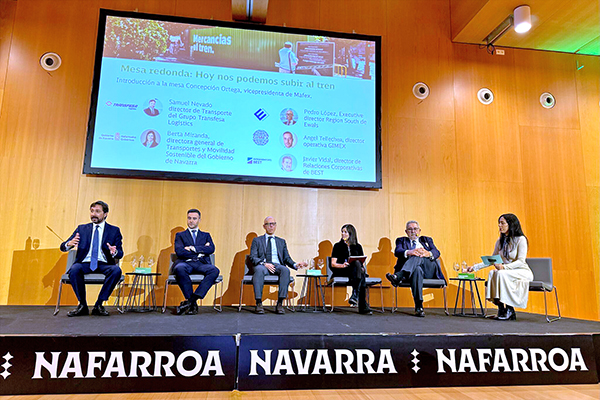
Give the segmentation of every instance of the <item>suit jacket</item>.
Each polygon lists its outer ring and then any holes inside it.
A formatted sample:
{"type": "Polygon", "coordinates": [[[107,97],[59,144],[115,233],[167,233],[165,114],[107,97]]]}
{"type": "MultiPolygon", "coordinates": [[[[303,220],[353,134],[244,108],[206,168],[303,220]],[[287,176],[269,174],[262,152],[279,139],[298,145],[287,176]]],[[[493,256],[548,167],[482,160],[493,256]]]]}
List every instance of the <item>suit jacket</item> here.
{"type": "Polygon", "coordinates": [[[155,107],[154,112],[148,107],[149,108],[144,109],[144,111],[147,115],[151,116],[155,116],[159,115],[159,112],[155,107]]]}
{"type": "MultiPolygon", "coordinates": [[[[267,244],[266,235],[262,235],[253,239],[250,252],[250,258],[254,266],[266,262],[267,256],[267,244]]],[[[297,269],[294,265],[295,263],[289,254],[286,242],[283,238],[275,237],[275,241],[277,249],[277,253],[283,265],[285,265],[293,269],[297,269]]]]}
{"type": "Polygon", "coordinates": [[[211,264],[210,256],[215,250],[215,246],[209,233],[198,230],[196,237],[196,242],[194,243],[190,230],[186,229],[185,231],[176,234],[174,246],[175,248],[175,252],[178,258],[175,264],[189,260],[197,261],[202,264],[211,264]],[[195,246],[196,252],[189,251],[184,248],[188,246],[195,246]],[[199,257],[199,253],[204,254],[199,257]],[[209,246],[205,246],[207,242],[209,246]]]}
{"type": "MultiPolygon", "coordinates": [[[[104,254],[109,265],[115,265],[118,259],[123,258],[122,236],[119,228],[105,222],[103,233],[100,243],[100,249],[104,254]],[[107,243],[117,248],[117,252],[115,256],[112,256],[108,247],[107,243]]],[[[61,251],[65,252],[69,250],[67,247],[67,243],[78,233],[80,238],[75,259],[75,263],[82,263],[89,252],[91,247],[93,223],[79,225],[68,239],[60,245],[61,251]]]]}
{"type": "MultiPolygon", "coordinates": [[[[404,255],[406,251],[411,249],[411,240],[407,236],[403,237],[400,237],[396,239],[395,255],[398,259],[394,269],[395,273],[396,272],[400,271],[408,259],[404,255]]],[[[437,260],[440,256],[440,251],[436,247],[434,243],[432,238],[425,236],[419,236],[418,240],[425,250],[432,252],[432,259],[437,260]]]]}

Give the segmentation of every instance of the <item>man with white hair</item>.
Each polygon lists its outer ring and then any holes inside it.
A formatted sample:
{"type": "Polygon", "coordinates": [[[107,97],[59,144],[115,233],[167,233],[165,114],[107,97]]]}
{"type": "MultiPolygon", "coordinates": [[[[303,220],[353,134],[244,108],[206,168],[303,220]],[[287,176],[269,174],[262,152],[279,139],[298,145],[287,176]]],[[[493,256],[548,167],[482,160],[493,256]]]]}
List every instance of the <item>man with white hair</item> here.
{"type": "Polygon", "coordinates": [[[394,274],[387,273],[386,277],[394,286],[398,286],[401,281],[406,281],[410,282],[412,292],[415,304],[415,316],[420,317],[424,317],[422,289],[423,291],[423,279],[445,279],[442,273],[438,260],[440,256],[440,252],[435,245],[431,237],[424,236],[420,236],[421,230],[417,221],[412,220],[407,222],[405,231],[408,236],[396,238],[396,242],[395,255],[398,259],[394,269],[394,274]]]}

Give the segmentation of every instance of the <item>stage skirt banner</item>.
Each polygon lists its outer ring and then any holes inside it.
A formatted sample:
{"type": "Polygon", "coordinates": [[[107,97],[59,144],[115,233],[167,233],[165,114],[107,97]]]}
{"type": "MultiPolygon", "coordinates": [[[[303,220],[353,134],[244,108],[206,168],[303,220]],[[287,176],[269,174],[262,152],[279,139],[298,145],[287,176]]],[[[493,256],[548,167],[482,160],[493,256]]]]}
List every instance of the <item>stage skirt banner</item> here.
{"type": "Polygon", "coordinates": [[[295,389],[391,388],[410,387],[510,385],[598,383],[598,379],[592,335],[483,335],[290,335],[282,336],[260,335],[243,335],[240,343],[238,375],[238,390],[295,389]]]}
{"type": "Polygon", "coordinates": [[[17,336],[0,336],[0,395],[13,394],[103,393],[122,392],[229,391],[234,389],[236,370],[236,336],[121,336],[117,337],[17,336]]]}
{"type": "Polygon", "coordinates": [[[593,384],[598,382],[597,362],[600,358],[600,335],[493,335],[489,334],[457,335],[348,335],[238,335],[217,336],[73,336],[0,336],[0,395],[78,393],[207,391],[371,388],[431,387],[440,386],[488,386],[538,384],[593,384]]]}

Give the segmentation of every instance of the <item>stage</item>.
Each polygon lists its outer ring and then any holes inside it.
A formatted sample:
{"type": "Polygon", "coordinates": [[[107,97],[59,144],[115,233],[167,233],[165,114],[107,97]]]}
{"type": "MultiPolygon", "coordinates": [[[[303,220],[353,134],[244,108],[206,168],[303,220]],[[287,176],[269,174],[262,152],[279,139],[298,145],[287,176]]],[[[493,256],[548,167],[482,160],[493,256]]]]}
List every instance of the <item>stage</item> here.
{"type": "Polygon", "coordinates": [[[516,321],[497,321],[489,319],[447,316],[442,309],[426,309],[426,318],[413,317],[411,309],[401,309],[393,314],[388,311],[370,316],[360,315],[353,308],[338,308],[334,313],[291,311],[279,316],[267,305],[265,315],[255,315],[250,307],[239,313],[236,307],[225,307],[220,314],[209,307],[201,307],[198,316],[176,316],[170,307],[164,315],[159,312],[121,314],[109,306],[110,317],[66,317],[70,307],[63,307],[57,316],[52,316],[53,308],[42,306],[2,306],[0,312],[0,394],[137,392],[178,391],[372,388],[597,383],[600,357],[600,323],[566,318],[549,324],[543,315],[518,312],[516,321]]]}
{"type": "Polygon", "coordinates": [[[68,318],[67,313],[74,306],[62,306],[59,315],[52,316],[53,307],[39,306],[0,306],[0,335],[81,335],[86,336],[109,335],[212,335],[257,334],[322,334],[326,335],[349,334],[408,334],[412,335],[435,334],[549,334],[600,333],[600,322],[564,318],[549,324],[543,315],[517,312],[517,321],[497,321],[488,319],[446,316],[442,309],[425,309],[426,318],[413,317],[411,308],[401,309],[393,314],[388,310],[384,313],[374,312],[372,316],[359,315],[356,308],[336,308],[334,313],[286,311],[286,315],[278,315],[273,312],[274,307],[266,305],[264,316],[252,313],[253,307],[247,307],[241,312],[237,312],[237,307],[224,307],[221,314],[207,306],[201,307],[198,316],[179,316],[173,314],[174,308],[170,306],[163,315],[159,312],[119,314],[114,307],[106,307],[112,314],[108,317],[86,317],[68,318]]]}

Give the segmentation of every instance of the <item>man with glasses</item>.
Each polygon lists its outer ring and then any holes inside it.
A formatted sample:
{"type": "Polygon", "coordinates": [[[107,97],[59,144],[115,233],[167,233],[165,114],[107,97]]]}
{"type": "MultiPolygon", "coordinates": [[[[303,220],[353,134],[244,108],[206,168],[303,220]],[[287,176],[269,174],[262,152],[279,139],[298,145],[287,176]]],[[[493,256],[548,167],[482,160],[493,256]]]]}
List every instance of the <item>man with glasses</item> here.
{"type": "Polygon", "coordinates": [[[408,281],[410,283],[415,305],[415,316],[420,317],[424,317],[422,289],[423,291],[423,279],[445,279],[443,275],[438,260],[441,254],[430,237],[420,235],[421,230],[417,221],[407,221],[405,232],[408,236],[396,238],[396,242],[395,255],[398,259],[394,269],[394,274],[387,273],[386,277],[394,286],[398,286],[401,281],[408,281]]]}
{"type": "Polygon", "coordinates": [[[287,296],[288,287],[290,282],[290,268],[295,269],[304,268],[308,265],[304,262],[295,263],[289,254],[287,247],[286,241],[282,238],[274,236],[277,224],[274,218],[269,216],[265,218],[263,227],[266,233],[253,239],[250,252],[250,257],[253,264],[253,283],[256,302],[255,312],[258,314],[264,314],[264,309],[262,303],[262,298],[264,283],[264,277],[267,275],[279,275],[279,285],[278,300],[276,308],[276,314],[284,314],[283,301],[287,296]]]}

